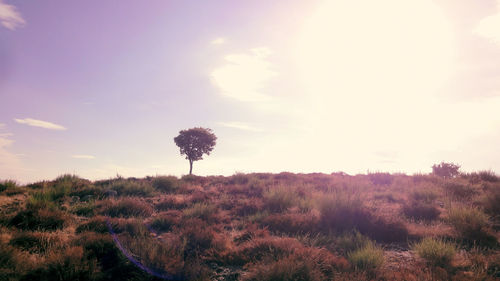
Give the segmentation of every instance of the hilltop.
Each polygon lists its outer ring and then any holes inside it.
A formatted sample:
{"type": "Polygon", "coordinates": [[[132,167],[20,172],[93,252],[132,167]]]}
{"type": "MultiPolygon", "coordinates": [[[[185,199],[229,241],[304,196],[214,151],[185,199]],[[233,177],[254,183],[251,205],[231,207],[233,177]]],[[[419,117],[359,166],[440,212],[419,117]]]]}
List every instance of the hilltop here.
{"type": "Polygon", "coordinates": [[[344,173],[322,174],[263,173],[205,177],[195,176],[161,176],[141,178],[117,178],[95,181],[86,180],[74,175],[64,175],[52,180],[20,186],[12,181],[0,182],[0,280],[325,280],[497,280],[500,276],[500,178],[492,172],[479,172],[446,177],[430,174],[407,175],[403,174],[373,173],[352,176],[344,173]]]}

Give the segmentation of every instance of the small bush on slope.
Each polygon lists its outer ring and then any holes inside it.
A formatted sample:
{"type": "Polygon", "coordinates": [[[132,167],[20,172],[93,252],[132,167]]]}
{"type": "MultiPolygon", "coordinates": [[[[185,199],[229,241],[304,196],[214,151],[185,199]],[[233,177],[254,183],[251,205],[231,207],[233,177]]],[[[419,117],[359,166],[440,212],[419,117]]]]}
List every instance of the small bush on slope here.
{"type": "Polygon", "coordinates": [[[121,196],[148,196],[153,193],[154,189],[150,183],[143,181],[134,181],[128,180],[120,179],[112,182],[110,186],[104,187],[107,189],[113,190],[117,192],[121,196]]]}
{"type": "Polygon", "coordinates": [[[445,241],[429,237],[426,237],[412,247],[415,252],[422,258],[426,260],[430,265],[444,267],[448,266],[452,259],[456,253],[456,248],[453,244],[445,242],[445,241]]]}
{"type": "Polygon", "coordinates": [[[379,247],[378,247],[371,243],[368,243],[367,245],[348,254],[348,259],[351,263],[354,268],[358,270],[364,270],[368,271],[370,270],[374,270],[380,267],[384,263],[383,250],[379,247]]]}
{"type": "Polygon", "coordinates": [[[408,232],[405,226],[399,221],[387,221],[383,218],[377,217],[370,212],[362,203],[358,196],[340,192],[335,192],[321,198],[319,203],[320,217],[319,224],[323,231],[327,233],[331,231],[339,233],[356,229],[361,233],[370,237],[378,241],[388,242],[403,241],[408,237],[408,232]]]}
{"type": "Polygon", "coordinates": [[[48,251],[52,247],[59,241],[58,237],[54,235],[50,235],[49,233],[41,232],[20,232],[16,233],[10,241],[9,244],[23,250],[28,251],[31,253],[40,253],[42,254],[48,251]]]}
{"type": "Polygon", "coordinates": [[[417,201],[414,201],[409,204],[405,204],[403,207],[403,211],[404,215],[410,218],[417,220],[431,221],[436,219],[439,217],[440,213],[439,209],[434,205],[430,203],[421,202],[417,201]]]}
{"type": "Polygon", "coordinates": [[[114,217],[135,217],[133,216],[142,217],[147,217],[152,215],[153,211],[151,206],[147,203],[138,198],[124,198],[126,199],[104,201],[102,204],[102,213],[109,216],[114,217]]]}
{"type": "Polygon", "coordinates": [[[162,232],[170,231],[175,226],[179,225],[181,221],[182,212],[173,210],[161,214],[153,219],[150,224],[151,228],[152,228],[157,231],[162,232]]]}
{"type": "Polygon", "coordinates": [[[497,243],[496,238],[492,236],[489,232],[489,217],[479,209],[475,207],[468,207],[463,206],[459,207],[454,207],[449,210],[448,215],[448,221],[454,228],[461,238],[472,242],[476,242],[482,244],[486,244],[491,245],[497,243]]]}
{"type": "Polygon", "coordinates": [[[35,210],[29,209],[18,212],[9,222],[9,225],[15,227],[19,229],[28,230],[38,230],[53,231],[58,229],[62,229],[66,223],[68,219],[67,215],[61,211],[56,211],[45,209],[41,209],[35,210]]]}
{"type": "Polygon", "coordinates": [[[152,184],[155,189],[163,192],[170,193],[175,191],[179,188],[180,184],[179,179],[176,178],[178,177],[172,176],[159,176],[154,178],[152,184]]]}
{"type": "Polygon", "coordinates": [[[263,194],[264,208],[272,212],[282,212],[286,210],[296,204],[299,200],[298,195],[293,188],[288,188],[281,186],[279,187],[275,187],[270,189],[263,194]]]}
{"type": "Polygon", "coordinates": [[[266,227],[271,231],[280,233],[289,234],[301,234],[310,233],[316,231],[319,221],[319,217],[311,213],[304,214],[302,213],[288,213],[284,214],[272,214],[268,216],[263,218],[261,222],[261,226],[266,227]]]}

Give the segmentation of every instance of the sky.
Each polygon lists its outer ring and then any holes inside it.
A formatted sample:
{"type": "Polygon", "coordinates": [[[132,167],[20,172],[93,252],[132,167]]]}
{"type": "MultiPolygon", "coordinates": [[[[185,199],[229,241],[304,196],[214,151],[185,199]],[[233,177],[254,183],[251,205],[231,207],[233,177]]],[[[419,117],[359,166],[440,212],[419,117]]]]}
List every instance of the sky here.
{"type": "Polygon", "coordinates": [[[214,152],[194,164],[193,173],[200,175],[229,175],[239,172],[267,172],[328,173],[342,171],[350,174],[376,172],[428,173],[432,165],[444,161],[460,164],[463,171],[500,170],[500,0],[404,0],[233,1],[229,0],[199,1],[190,0],[166,1],[97,0],[77,1],[52,0],[40,1],[0,0],[0,178],[28,182],[50,179],[69,172],[90,179],[103,179],[117,176],[140,177],[148,175],[181,175],[189,173],[189,165],[173,142],[180,130],[199,126],[211,128],[218,138],[214,152]]]}

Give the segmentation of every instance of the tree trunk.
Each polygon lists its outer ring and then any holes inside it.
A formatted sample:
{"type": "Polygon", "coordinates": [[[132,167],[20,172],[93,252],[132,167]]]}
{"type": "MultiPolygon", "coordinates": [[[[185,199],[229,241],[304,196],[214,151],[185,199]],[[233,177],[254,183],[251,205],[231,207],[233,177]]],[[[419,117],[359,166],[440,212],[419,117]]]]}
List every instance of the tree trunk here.
{"type": "Polygon", "coordinates": [[[190,166],[189,175],[193,174],[192,173],[193,162],[190,158],[189,160],[190,166]]]}

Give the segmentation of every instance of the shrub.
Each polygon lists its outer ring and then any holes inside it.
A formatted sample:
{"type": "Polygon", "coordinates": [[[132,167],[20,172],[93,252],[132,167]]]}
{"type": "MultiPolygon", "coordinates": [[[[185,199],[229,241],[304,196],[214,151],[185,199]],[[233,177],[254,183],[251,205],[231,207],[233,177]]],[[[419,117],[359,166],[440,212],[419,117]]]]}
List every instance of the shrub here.
{"type": "Polygon", "coordinates": [[[51,231],[63,228],[67,220],[66,214],[60,211],[54,211],[46,209],[32,210],[28,209],[23,211],[18,212],[9,222],[9,225],[25,230],[44,230],[51,231]]]}
{"type": "Polygon", "coordinates": [[[437,199],[438,195],[436,191],[429,188],[425,188],[421,189],[418,189],[411,192],[410,197],[413,201],[420,201],[426,203],[432,203],[437,199]]]}
{"type": "Polygon", "coordinates": [[[280,233],[293,234],[302,234],[309,233],[316,230],[319,219],[318,216],[311,213],[304,214],[300,213],[290,213],[288,214],[273,214],[265,218],[261,221],[261,225],[268,228],[269,230],[280,233]]]}
{"type": "Polygon", "coordinates": [[[356,231],[347,232],[340,236],[335,240],[336,247],[339,252],[345,255],[347,255],[352,252],[366,247],[373,242],[367,237],[363,235],[358,231],[354,230],[356,231]]]}
{"type": "Polygon", "coordinates": [[[102,189],[91,184],[86,184],[88,185],[83,185],[75,187],[70,191],[69,195],[72,196],[77,196],[81,198],[85,197],[86,196],[99,197],[103,195],[103,191],[102,189]]]}
{"type": "Polygon", "coordinates": [[[394,178],[391,174],[387,173],[378,172],[376,173],[369,173],[368,176],[369,180],[375,185],[391,185],[394,179],[394,178]]]}
{"type": "Polygon", "coordinates": [[[432,166],[432,173],[437,176],[444,178],[453,178],[460,174],[459,173],[460,166],[452,163],[448,163],[442,162],[440,164],[436,164],[432,166]]]}
{"type": "Polygon", "coordinates": [[[178,225],[180,223],[181,219],[181,213],[178,211],[168,211],[170,212],[163,213],[161,214],[157,217],[152,220],[150,224],[151,228],[152,228],[157,231],[164,232],[172,230],[173,227],[178,225]]]}
{"type": "Polygon", "coordinates": [[[251,177],[250,175],[247,175],[243,173],[238,172],[236,173],[230,177],[228,181],[230,185],[231,184],[244,185],[248,183],[251,177]]]}
{"type": "Polygon", "coordinates": [[[456,198],[461,200],[468,199],[477,193],[476,189],[471,185],[467,184],[464,184],[457,181],[451,181],[453,182],[449,182],[445,183],[444,188],[450,195],[456,198]]]}
{"type": "Polygon", "coordinates": [[[50,235],[46,233],[34,232],[19,232],[14,235],[14,237],[10,240],[9,244],[16,247],[31,253],[44,253],[56,244],[59,240],[56,236],[50,235]]]}
{"type": "Polygon", "coordinates": [[[180,234],[183,239],[185,244],[184,251],[184,259],[189,258],[198,257],[203,254],[208,252],[208,250],[212,250],[212,254],[216,254],[222,252],[226,246],[223,241],[218,239],[218,235],[215,233],[219,232],[205,222],[196,218],[186,220],[182,229],[180,229],[180,234]]]}
{"type": "Polygon", "coordinates": [[[320,219],[320,225],[324,227],[327,230],[335,230],[338,232],[354,229],[362,221],[366,221],[371,215],[363,205],[361,199],[356,195],[336,191],[334,193],[326,195],[319,200],[319,209],[321,214],[320,219]]]}
{"type": "MultiPolygon", "coordinates": [[[[144,236],[139,239],[126,235],[122,235],[120,240],[124,248],[124,254],[131,255],[144,266],[156,274],[170,276],[173,278],[159,278],[153,280],[159,280],[163,279],[170,280],[183,280],[182,275],[184,267],[183,253],[184,249],[184,245],[179,238],[173,240],[161,241],[152,237],[144,236]]],[[[145,280],[151,280],[150,278],[145,280]]]]}
{"type": "Polygon", "coordinates": [[[487,213],[495,217],[500,216],[500,186],[497,186],[486,192],[482,203],[483,203],[484,208],[487,213]]]}
{"type": "Polygon", "coordinates": [[[456,246],[450,243],[445,242],[445,241],[429,237],[427,237],[412,246],[413,250],[422,258],[426,260],[430,265],[444,267],[448,266],[454,256],[456,252],[456,246]]]}
{"type": "Polygon", "coordinates": [[[88,202],[90,203],[79,204],[75,206],[74,205],[71,212],[79,216],[92,217],[95,213],[95,209],[96,207],[94,203],[92,202],[88,202]]]}
{"type": "Polygon", "coordinates": [[[369,243],[364,247],[354,251],[348,254],[348,259],[356,270],[363,270],[367,271],[374,270],[380,267],[384,263],[383,251],[381,248],[371,243],[369,243]]]}
{"type": "Polygon", "coordinates": [[[127,198],[119,200],[110,200],[103,203],[103,209],[102,213],[109,216],[114,217],[135,217],[133,216],[142,217],[147,217],[152,215],[153,211],[151,206],[147,203],[137,198],[127,198]]]}
{"type": "Polygon", "coordinates": [[[264,236],[262,237],[257,237],[249,240],[239,245],[235,251],[231,255],[230,260],[232,264],[239,265],[243,265],[247,263],[255,263],[267,258],[276,260],[288,256],[294,249],[303,247],[301,243],[297,240],[292,238],[271,236],[264,236]]]}
{"type": "Polygon", "coordinates": [[[368,236],[378,241],[388,242],[403,241],[407,238],[408,232],[402,221],[387,221],[381,217],[377,217],[370,212],[362,203],[359,196],[338,191],[321,198],[319,204],[320,214],[320,225],[324,231],[328,232],[333,231],[340,233],[357,229],[363,234],[368,236]]]}
{"type": "Polygon", "coordinates": [[[203,203],[195,203],[194,205],[189,208],[185,209],[184,209],[183,213],[185,217],[190,218],[199,218],[208,222],[208,221],[212,222],[216,220],[217,218],[218,208],[217,206],[213,204],[203,203]]]}
{"type": "Polygon", "coordinates": [[[86,259],[82,247],[70,247],[63,252],[65,253],[51,253],[44,264],[23,276],[20,280],[39,280],[43,281],[56,280],[91,280],[95,278],[94,273],[96,269],[95,261],[86,259]]]}
{"type": "Polygon", "coordinates": [[[16,249],[9,245],[8,244],[0,243],[0,280],[4,281],[11,280],[18,280],[20,275],[19,268],[22,264],[26,262],[16,249]]]}
{"type": "Polygon", "coordinates": [[[160,176],[154,178],[152,184],[155,189],[164,192],[169,193],[173,192],[179,188],[179,180],[174,176],[160,176]]]}
{"type": "Polygon", "coordinates": [[[295,190],[291,188],[286,188],[281,186],[279,187],[272,188],[263,194],[264,208],[272,212],[282,212],[286,210],[291,207],[298,202],[298,196],[295,191],[295,190]]]}
{"type": "Polygon", "coordinates": [[[0,181],[0,192],[2,192],[8,190],[15,190],[17,186],[17,183],[15,181],[11,180],[7,180],[3,181],[0,181]]]}
{"type": "Polygon", "coordinates": [[[112,182],[111,185],[107,186],[108,189],[116,191],[120,196],[147,196],[151,194],[154,190],[151,184],[144,181],[134,181],[130,179],[127,180],[123,179],[119,179],[112,182]]]}
{"type": "Polygon", "coordinates": [[[489,221],[489,217],[479,209],[475,207],[463,207],[455,207],[450,209],[448,213],[448,221],[454,228],[459,235],[463,238],[470,241],[482,243],[495,243],[496,239],[489,234],[488,229],[489,221]]]}
{"type": "Polygon", "coordinates": [[[499,177],[492,171],[481,171],[476,173],[476,172],[464,175],[465,178],[468,178],[471,183],[478,183],[481,181],[489,182],[491,183],[495,183],[500,181],[500,177],[499,177]]]}
{"type": "Polygon", "coordinates": [[[185,199],[180,199],[174,196],[168,196],[163,199],[159,202],[155,204],[155,208],[158,210],[163,211],[171,209],[181,209],[187,206],[187,203],[185,199]]]}
{"type": "Polygon", "coordinates": [[[78,233],[89,232],[89,231],[99,233],[108,233],[109,231],[107,226],[106,221],[103,217],[93,217],[88,221],[79,225],[74,232],[78,233]]]}
{"type": "Polygon", "coordinates": [[[301,246],[280,259],[265,259],[259,263],[247,265],[248,274],[244,275],[243,280],[336,280],[337,272],[344,271],[348,268],[348,262],[344,258],[336,256],[324,249],[310,248],[301,246]]]}
{"type": "Polygon", "coordinates": [[[410,218],[417,220],[421,220],[430,221],[434,220],[438,218],[440,214],[440,212],[438,208],[432,204],[416,201],[414,201],[409,204],[405,204],[403,207],[403,211],[404,215],[410,218]]]}
{"type": "Polygon", "coordinates": [[[233,211],[234,214],[241,217],[252,215],[253,215],[263,208],[263,204],[262,201],[255,198],[251,198],[253,199],[245,199],[237,201],[235,204],[233,211]]]}
{"type": "Polygon", "coordinates": [[[242,280],[249,281],[273,281],[277,280],[284,281],[293,281],[297,280],[308,281],[320,281],[329,279],[321,270],[320,265],[316,264],[312,260],[305,257],[299,257],[295,255],[278,260],[263,263],[259,263],[255,265],[251,265],[246,275],[243,276],[242,280]]]}

